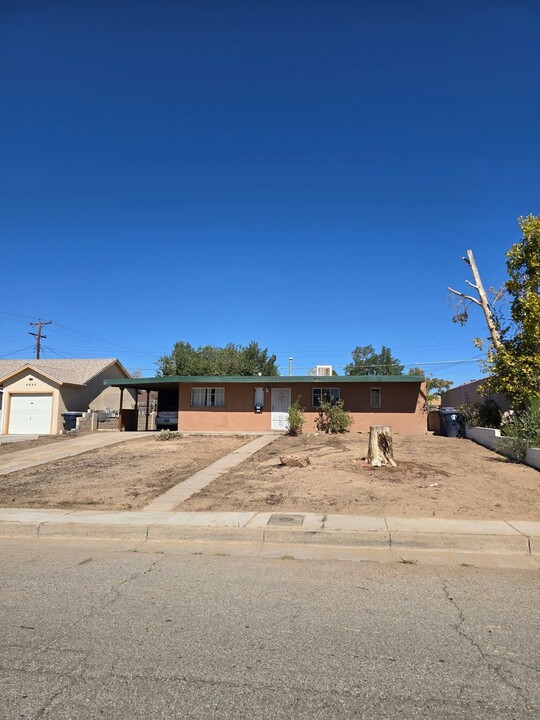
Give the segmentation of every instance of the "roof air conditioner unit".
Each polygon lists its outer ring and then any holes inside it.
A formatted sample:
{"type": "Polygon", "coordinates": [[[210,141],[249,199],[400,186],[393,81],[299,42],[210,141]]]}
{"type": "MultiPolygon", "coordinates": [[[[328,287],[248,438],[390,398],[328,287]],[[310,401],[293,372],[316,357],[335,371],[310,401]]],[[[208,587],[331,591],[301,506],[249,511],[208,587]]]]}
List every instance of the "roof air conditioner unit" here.
{"type": "Polygon", "coordinates": [[[331,365],[317,365],[316,368],[316,376],[332,376],[332,373],[333,369],[331,365]]]}

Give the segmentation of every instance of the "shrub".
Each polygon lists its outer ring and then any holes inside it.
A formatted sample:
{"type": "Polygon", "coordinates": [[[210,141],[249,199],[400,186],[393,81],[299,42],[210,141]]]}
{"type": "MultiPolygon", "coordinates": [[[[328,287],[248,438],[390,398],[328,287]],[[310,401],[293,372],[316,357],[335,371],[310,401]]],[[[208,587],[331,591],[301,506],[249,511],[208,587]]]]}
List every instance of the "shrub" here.
{"type": "Polygon", "coordinates": [[[523,438],[515,436],[506,436],[498,438],[497,448],[499,452],[509,457],[513,460],[519,462],[523,462],[525,459],[529,445],[528,441],[523,438]]]}
{"type": "Polygon", "coordinates": [[[467,423],[472,426],[491,428],[500,428],[502,416],[499,408],[493,400],[488,398],[481,402],[469,403],[458,408],[467,423]]]}
{"type": "Polygon", "coordinates": [[[349,412],[344,409],[344,403],[342,399],[338,400],[333,404],[327,400],[321,399],[320,405],[318,411],[318,417],[316,421],[316,426],[319,431],[323,431],[327,433],[344,433],[352,423],[352,418],[349,412]]]}
{"type": "Polygon", "coordinates": [[[300,403],[301,398],[300,397],[292,404],[291,404],[288,410],[288,416],[289,434],[292,436],[296,436],[302,433],[303,426],[306,422],[306,418],[304,414],[304,409],[300,403]]]}
{"type": "Polygon", "coordinates": [[[540,397],[533,397],[529,399],[526,409],[515,414],[511,420],[501,426],[501,430],[503,437],[500,438],[499,445],[500,451],[521,462],[525,459],[527,450],[531,447],[540,446],[540,397]]]}
{"type": "Polygon", "coordinates": [[[159,431],[155,440],[162,441],[167,441],[173,439],[177,439],[181,437],[181,436],[178,432],[169,430],[170,429],[166,429],[159,431]]]}

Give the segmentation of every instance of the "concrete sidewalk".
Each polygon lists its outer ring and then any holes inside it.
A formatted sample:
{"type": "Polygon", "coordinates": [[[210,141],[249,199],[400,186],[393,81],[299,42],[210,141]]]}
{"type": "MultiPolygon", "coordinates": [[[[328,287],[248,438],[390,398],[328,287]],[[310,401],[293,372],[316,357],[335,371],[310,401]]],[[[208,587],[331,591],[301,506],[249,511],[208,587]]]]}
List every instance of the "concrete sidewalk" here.
{"type": "Polygon", "coordinates": [[[526,521],[487,521],[423,518],[374,517],[307,513],[269,513],[243,512],[197,513],[150,511],[129,512],[14,509],[0,509],[0,537],[30,537],[43,541],[49,539],[102,539],[131,541],[134,549],[155,549],[162,543],[174,544],[175,552],[220,554],[303,559],[334,559],[364,561],[464,565],[540,569],[540,522],[526,521]]]}
{"type": "Polygon", "coordinates": [[[63,441],[24,450],[17,451],[0,458],[0,476],[76,455],[110,445],[155,435],[155,432],[112,432],[107,434],[92,433],[63,441]]]}

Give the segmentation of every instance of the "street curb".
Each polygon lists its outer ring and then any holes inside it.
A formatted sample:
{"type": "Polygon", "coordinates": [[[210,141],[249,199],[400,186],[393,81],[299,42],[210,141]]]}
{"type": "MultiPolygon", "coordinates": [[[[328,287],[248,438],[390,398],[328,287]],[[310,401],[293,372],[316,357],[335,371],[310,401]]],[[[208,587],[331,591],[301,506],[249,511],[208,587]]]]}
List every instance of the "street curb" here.
{"type": "Polygon", "coordinates": [[[229,513],[111,512],[0,509],[0,538],[31,538],[38,541],[57,540],[105,540],[126,541],[136,544],[139,551],[150,551],[160,545],[165,545],[173,552],[301,559],[337,559],[367,562],[389,562],[500,567],[540,568],[540,524],[527,521],[467,521],[362,517],[297,513],[285,516],[292,519],[301,517],[303,524],[298,527],[283,527],[267,524],[273,516],[284,517],[280,514],[247,512],[229,513]]]}

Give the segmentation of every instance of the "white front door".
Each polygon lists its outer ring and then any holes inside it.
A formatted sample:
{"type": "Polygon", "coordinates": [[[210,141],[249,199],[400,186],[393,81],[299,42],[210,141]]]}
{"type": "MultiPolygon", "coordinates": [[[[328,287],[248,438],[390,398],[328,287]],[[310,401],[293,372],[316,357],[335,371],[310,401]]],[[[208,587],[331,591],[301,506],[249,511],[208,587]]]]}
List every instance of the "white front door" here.
{"type": "Polygon", "coordinates": [[[271,393],[271,430],[288,430],[288,410],[291,404],[291,388],[272,388],[271,393]]]}
{"type": "Polygon", "coordinates": [[[12,394],[11,397],[8,432],[12,434],[51,434],[52,394],[46,394],[33,395],[27,394],[12,394]]]}

